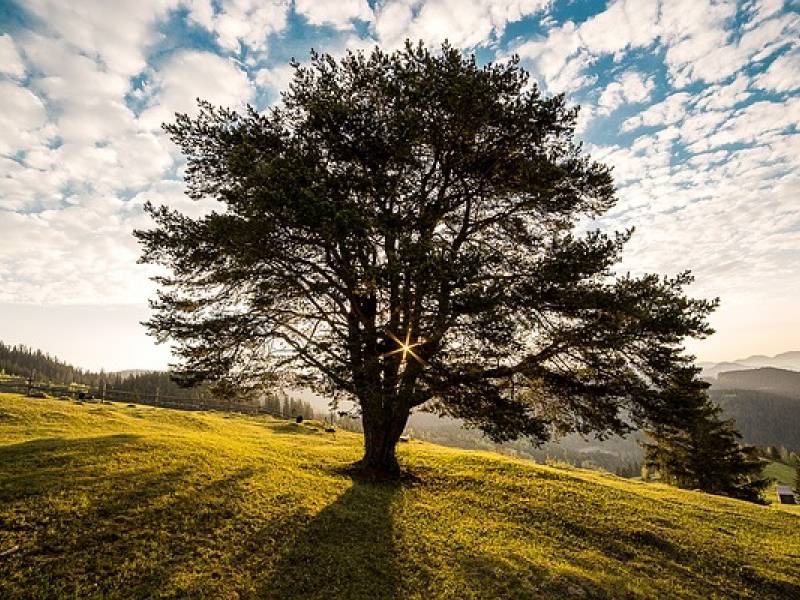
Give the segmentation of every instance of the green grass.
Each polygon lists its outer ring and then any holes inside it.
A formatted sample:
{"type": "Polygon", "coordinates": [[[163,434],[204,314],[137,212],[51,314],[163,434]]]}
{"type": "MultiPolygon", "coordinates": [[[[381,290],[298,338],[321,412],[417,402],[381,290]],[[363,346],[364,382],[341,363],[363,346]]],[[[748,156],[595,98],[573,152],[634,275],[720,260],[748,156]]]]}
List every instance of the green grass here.
{"type": "MultiPolygon", "coordinates": [[[[765,476],[774,479],[765,493],[767,500],[772,503],[777,503],[777,485],[785,485],[795,488],[795,467],[781,462],[772,461],[768,463],[764,469],[765,476]]],[[[797,513],[800,514],[800,508],[797,513]]]]}
{"type": "Polygon", "coordinates": [[[788,485],[794,487],[796,468],[781,462],[771,462],[766,465],[764,471],[765,475],[776,480],[777,484],[784,485],[788,485]]]}
{"type": "Polygon", "coordinates": [[[416,478],[400,484],[358,482],[348,477],[343,467],[360,456],[360,437],[343,431],[331,436],[313,426],[298,426],[267,418],[73,402],[0,395],[0,551],[19,545],[19,551],[0,558],[0,598],[364,598],[505,598],[800,598],[800,513],[790,507],[764,507],[650,483],[638,483],[589,471],[541,466],[488,453],[460,451],[416,442],[401,445],[401,462],[416,478]]]}

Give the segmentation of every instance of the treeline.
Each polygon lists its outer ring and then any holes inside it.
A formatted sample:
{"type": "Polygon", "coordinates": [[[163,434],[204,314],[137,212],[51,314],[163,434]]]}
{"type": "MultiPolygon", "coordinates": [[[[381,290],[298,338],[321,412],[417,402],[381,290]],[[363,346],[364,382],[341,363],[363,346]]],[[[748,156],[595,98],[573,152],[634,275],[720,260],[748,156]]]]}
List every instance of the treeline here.
{"type": "Polygon", "coordinates": [[[95,387],[101,386],[103,381],[108,378],[108,374],[102,373],[95,373],[77,368],[39,350],[35,350],[22,345],[7,345],[0,341],[0,374],[28,378],[32,376],[38,381],[67,385],[75,383],[95,387]]]}
{"type": "Polygon", "coordinates": [[[65,386],[76,384],[87,387],[93,392],[101,392],[105,386],[109,390],[124,392],[132,401],[159,398],[163,399],[200,401],[207,400],[232,400],[258,406],[272,414],[288,418],[295,417],[314,418],[314,410],[309,402],[288,395],[281,391],[276,394],[268,392],[252,393],[239,397],[233,392],[219,394],[224,388],[217,390],[218,399],[208,384],[189,388],[182,387],[171,378],[171,373],[164,371],[145,371],[95,372],[79,369],[46,353],[20,345],[10,345],[0,342],[0,374],[27,379],[32,377],[34,382],[65,386]]]}
{"type": "Polygon", "coordinates": [[[780,462],[792,466],[800,467],[800,452],[791,451],[791,450],[783,446],[767,446],[765,447],[758,448],[759,455],[771,461],[780,462]]]}
{"type": "Polygon", "coordinates": [[[272,415],[287,418],[291,418],[300,416],[306,419],[314,418],[315,414],[312,405],[308,402],[301,399],[289,396],[282,391],[274,394],[266,394],[260,401],[261,408],[272,415]]]}
{"type": "Polygon", "coordinates": [[[0,342],[0,374],[28,379],[32,377],[34,381],[58,385],[69,385],[76,384],[97,390],[101,390],[105,384],[108,388],[146,397],[158,394],[162,396],[183,399],[197,399],[210,396],[206,385],[193,388],[182,388],[172,380],[169,372],[103,372],[95,372],[79,369],[49,354],[20,345],[10,345],[0,342]]]}
{"type": "Polygon", "coordinates": [[[192,400],[208,398],[210,394],[207,386],[203,385],[191,388],[182,387],[172,380],[169,372],[157,371],[131,374],[120,374],[114,373],[107,376],[105,380],[108,387],[117,390],[128,392],[135,395],[150,396],[157,394],[164,397],[192,400]]]}

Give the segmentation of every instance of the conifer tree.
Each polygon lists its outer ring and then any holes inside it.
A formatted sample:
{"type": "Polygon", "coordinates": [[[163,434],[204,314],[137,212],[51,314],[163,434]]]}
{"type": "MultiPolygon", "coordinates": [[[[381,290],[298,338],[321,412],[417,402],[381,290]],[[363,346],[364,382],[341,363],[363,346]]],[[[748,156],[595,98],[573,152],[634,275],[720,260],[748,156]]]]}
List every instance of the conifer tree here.
{"type": "Polygon", "coordinates": [[[307,66],[295,65],[294,79],[280,104],[262,113],[250,108],[244,114],[202,103],[197,117],[181,115],[165,129],[187,158],[186,181],[192,199],[219,201],[221,209],[196,219],[165,207],[147,207],[157,227],[136,233],[144,247],[142,261],[167,266],[149,325],[154,336],[176,342],[180,378],[184,383],[229,378],[245,383],[271,377],[297,378],[322,393],[356,402],[365,432],[364,470],[393,475],[400,471],[394,450],[412,409],[423,406],[480,428],[496,442],[525,436],[539,442],[564,432],[612,434],[665,421],[679,409],[661,391],[675,371],[691,370],[692,359],[683,352],[683,339],[710,333],[706,317],[716,303],[687,298],[688,272],[673,277],[614,275],[630,232],[584,232],[581,225],[613,208],[616,197],[610,168],[591,159],[574,136],[577,112],[562,95],[546,98],[515,59],[485,66],[447,45],[436,51],[410,44],[398,52],[351,53],[340,59],[315,53],[307,66]]]}
{"type": "Polygon", "coordinates": [[[795,494],[800,495],[800,464],[798,464],[796,468],[795,475],[794,488],[795,494]]]}
{"type": "Polygon", "coordinates": [[[770,481],[763,476],[763,461],[759,458],[756,447],[739,444],[741,437],[732,421],[721,418],[721,409],[707,398],[705,391],[707,383],[697,380],[678,379],[667,393],[685,397],[680,410],[671,420],[666,420],[656,427],[646,430],[652,441],[643,445],[645,449],[645,465],[657,472],[662,482],[682,487],[759,503],[763,503],[762,493],[770,481]]]}

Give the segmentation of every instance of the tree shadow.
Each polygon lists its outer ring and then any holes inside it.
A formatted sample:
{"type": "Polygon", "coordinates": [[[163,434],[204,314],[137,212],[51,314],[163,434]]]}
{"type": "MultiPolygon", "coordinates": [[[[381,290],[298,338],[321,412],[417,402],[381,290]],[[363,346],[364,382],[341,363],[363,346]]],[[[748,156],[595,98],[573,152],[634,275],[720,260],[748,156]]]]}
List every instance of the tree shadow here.
{"type": "Polygon", "coordinates": [[[81,438],[43,438],[0,446],[0,473],[3,477],[3,485],[0,489],[0,501],[7,502],[22,500],[27,497],[39,495],[56,488],[60,488],[73,483],[72,478],[99,475],[108,478],[104,466],[88,459],[103,457],[107,459],[112,458],[117,454],[127,451],[140,440],[141,436],[129,434],[116,434],[104,436],[81,438]]]}
{"type": "Polygon", "coordinates": [[[298,532],[287,540],[277,558],[258,581],[256,597],[276,599],[305,599],[340,598],[372,600],[400,598],[401,570],[397,561],[396,533],[392,523],[392,504],[402,485],[395,482],[371,482],[354,479],[351,487],[317,514],[296,523],[293,529],[298,532]]]}

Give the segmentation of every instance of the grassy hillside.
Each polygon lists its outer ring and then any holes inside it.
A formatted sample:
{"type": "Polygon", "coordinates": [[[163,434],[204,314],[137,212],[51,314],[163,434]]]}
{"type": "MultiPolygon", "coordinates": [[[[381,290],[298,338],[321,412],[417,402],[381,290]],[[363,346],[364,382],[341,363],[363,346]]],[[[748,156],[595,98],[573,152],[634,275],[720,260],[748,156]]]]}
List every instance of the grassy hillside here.
{"type": "MultiPolygon", "coordinates": [[[[764,470],[764,475],[774,480],[769,489],[769,495],[768,499],[771,501],[777,501],[776,494],[776,489],[777,485],[785,485],[795,488],[795,475],[796,471],[795,467],[781,462],[772,461],[767,464],[764,470]]],[[[800,514],[800,508],[797,513],[800,514]]]]}
{"type": "Polygon", "coordinates": [[[359,456],[360,440],[354,433],[327,434],[313,426],[298,426],[271,419],[209,413],[189,413],[140,406],[84,404],[0,395],[0,552],[18,545],[19,550],[0,558],[0,598],[104,597],[245,598],[800,598],[800,512],[788,507],[764,507],[578,470],[540,466],[487,453],[459,451],[416,442],[402,445],[402,461],[416,477],[401,484],[364,483],[349,478],[342,467],[359,456]]]}

